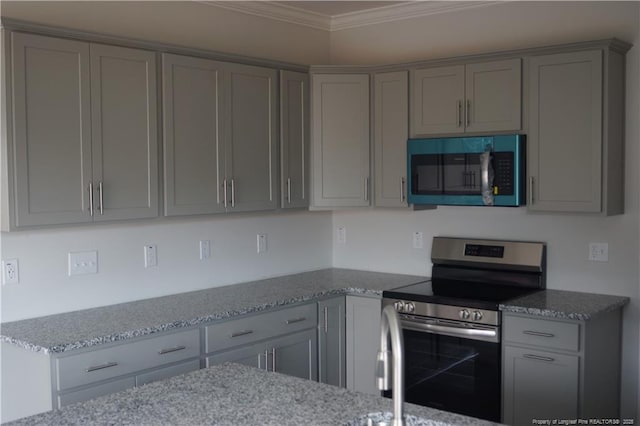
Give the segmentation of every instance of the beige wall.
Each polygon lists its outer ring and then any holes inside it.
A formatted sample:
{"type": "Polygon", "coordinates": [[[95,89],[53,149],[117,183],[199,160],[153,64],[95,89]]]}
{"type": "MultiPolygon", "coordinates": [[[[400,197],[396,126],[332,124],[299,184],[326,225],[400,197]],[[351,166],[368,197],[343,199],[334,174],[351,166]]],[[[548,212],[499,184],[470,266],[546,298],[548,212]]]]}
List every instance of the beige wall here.
{"type": "Polygon", "coordinates": [[[60,27],[163,43],[303,64],[324,63],[329,62],[329,50],[328,33],[320,30],[239,13],[199,2],[147,1],[79,1],[74,2],[52,1],[4,1],[0,2],[0,14],[5,17],[60,27]]]}

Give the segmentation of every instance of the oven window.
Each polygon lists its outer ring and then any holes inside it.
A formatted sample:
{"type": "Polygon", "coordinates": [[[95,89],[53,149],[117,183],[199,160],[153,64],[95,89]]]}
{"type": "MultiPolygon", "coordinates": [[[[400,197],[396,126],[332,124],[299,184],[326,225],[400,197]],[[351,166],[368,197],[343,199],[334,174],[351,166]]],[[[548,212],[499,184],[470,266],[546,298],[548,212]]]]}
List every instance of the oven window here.
{"type": "Polygon", "coordinates": [[[452,337],[408,330],[404,330],[405,360],[405,397],[407,402],[440,409],[498,422],[500,421],[501,402],[500,387],[500,344],[485,342],[456,337],[452,337]]]}

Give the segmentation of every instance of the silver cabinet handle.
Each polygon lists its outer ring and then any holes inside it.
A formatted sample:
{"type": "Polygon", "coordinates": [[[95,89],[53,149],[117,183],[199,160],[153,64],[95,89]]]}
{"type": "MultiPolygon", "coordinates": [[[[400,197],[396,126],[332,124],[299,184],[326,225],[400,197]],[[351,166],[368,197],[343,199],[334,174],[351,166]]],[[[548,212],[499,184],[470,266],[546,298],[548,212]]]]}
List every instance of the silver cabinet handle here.
{"type": "Polygon", "coordinates": [[[525,358],[542,361],[549,362],[554,362],[555,360],[554,358],[536,355],[530,354],[524,354],[523,357],[525,358]]]}
{"type": "Polygon", "coordinates": [[[532,175],[530,178],[530,186],[529,197],[530,203],[528,204],[533,205],[534,203],[534,178],[532,175]]]}
{"type": "Polygon", "coordinates": [[[223,181],[223,191],[224,203],[224,207],[227,208],[227,181],[225,178],[223,181]]]}
{"type": "Polygon", "coordinates": [[[370,178],[366,177],[364,183],[364,201],[368,201],[369,199],[369,179],[370,178]]]}
{"type": "Polygon", "coordinates": [[[405,179],[406,178],[402,177],[400,179],[400,199],[401,203],[404,203],[405,201],[405,179]]]}
{"type": "Polygon", "coordinates": [[[258,354],[258,369],[262,369],[261,363],[261,359],[263,354],[259,353],[258,354]]]}
{"type": "Polygon", "coordinates": [[[287,201],[290,205],[291,201],[291,180],[289,177],[287,180],[287,201]]]}
{"type": "Polygon", "coordinates": [[[92,218],[94,215],[94,200],[93,187],[93,183],[91,182],[90,181],[88,189],[89,193],[89,211],[92,218]]]}
{"type": "Polygon", "coordinates": [[[276,370],[276,347],[272,348],[272,371],[275,372],[276,370]]]}
{"type": "Polygon", "coordinates": [[[108,363],[96,366],[88,367],[86,370],[86,372],[91,372],[100,370],[108,368],[117,366],[119,364],[116,362],[110,362],[108,363]]]}
{"type": "Polygon", "coordinates": [[[467,100],[466,105],[465,112],[465,116],[466,126],[467,128],[470,124],[470,114],[471,104],[470,100],[467,100]]]}
{"type": "Polygon", "coordinates": [[[232,208],[235,207],[235,181],[232,177],[231,182],[231,206],[232,208]]]}
{"type": "Polygon", "coordinates": [[[104,207],[103,188],[103,183],[101,180],[98,184],[99,201],[100,205],[99,206],[100,214],[103,215],[104,215],[104,207]]]}
{"type": "Polygon", "coordinates": [[[555,335],[551,333],[540,332],[527,330],[524,330],[523,333],[524,334],[541,337],[546,337],[550,338],[555,337],[555,335]]]}
{"type": "Polygon", "coordinates": [[[158,352],[159,355],[162,355],[174,352],[180,351],[186,349],[186,346],[178,346],[171,348],[163,349],[158,352]]]}
{"type": "Polygon", "coordinates": [[[301,322],[306,320],[306,317],[302,317],[294,319],[286,320],[286,323],[287,325],[296,323],[301,322]]]}
{"type": "Polygon", "coordinates": [[[457,102],[457,112],[456,117],[457,125],[458,127],[462,127],[462,102],[463,101],[459,100],[457,102]]]}
{"type": "Polygon", "coordinates": [[[264,353],[263,354],[265,358],[265,370],[268,371],[269,371],[268,366],[268,350],[265,349],[264,353]]]}
{"type": "Polygon", "coordinates": [[[245,330],[243,331],[235,332],[230,335],[231,339],[232,338],[238,337],[246,335],[251,334],[255,331],[252,330],[245,330]]]}
{"type": "Polygon", "coordinates": [[[326,305],[324,308],[324,332],[327,333],[328,331],[328,308],[326,305]]]}

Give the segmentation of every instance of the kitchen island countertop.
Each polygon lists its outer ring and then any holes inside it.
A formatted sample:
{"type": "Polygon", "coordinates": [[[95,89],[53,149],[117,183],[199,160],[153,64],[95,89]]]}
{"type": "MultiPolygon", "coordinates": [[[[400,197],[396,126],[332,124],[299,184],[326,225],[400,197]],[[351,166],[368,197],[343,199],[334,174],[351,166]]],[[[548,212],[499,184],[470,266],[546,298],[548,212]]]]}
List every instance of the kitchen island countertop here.
{"type": "MultiPolygon", "coordinates": [[[[355,425],[354,420],[369,413],[392,411],[392,400],[378,396],[365,394],[333,386],[231,363],[225,363],[205,369],[80,403],[70,405],[60,410],[47,412],[15,421],[10,425],[101,425],[112,424],[145,425],[306,425],[355,425]]],[[[405,404],[405,413],[423,420],[414,424],[424,426],[466,425],[483,426],[496,425],[487,421],[411,404],[405,404]]]]}

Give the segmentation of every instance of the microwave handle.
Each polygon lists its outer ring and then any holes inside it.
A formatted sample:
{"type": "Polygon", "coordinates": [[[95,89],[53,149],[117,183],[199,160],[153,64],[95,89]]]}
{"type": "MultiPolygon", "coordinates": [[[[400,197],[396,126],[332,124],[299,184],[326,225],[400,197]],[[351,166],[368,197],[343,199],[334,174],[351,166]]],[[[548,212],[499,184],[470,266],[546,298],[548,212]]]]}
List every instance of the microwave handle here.
{"type": "Polygon", "coordinates": [[[493,192],[491,187],[490,189],[489,174],[490,160],[491,156],[490,152],[486,152],[481,156],[481,188],[483,201],[485,205],[493,205],[493,192]]]}

